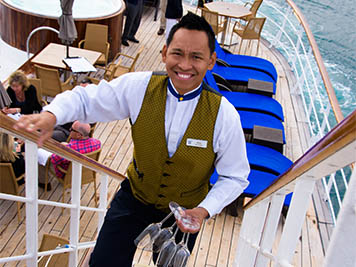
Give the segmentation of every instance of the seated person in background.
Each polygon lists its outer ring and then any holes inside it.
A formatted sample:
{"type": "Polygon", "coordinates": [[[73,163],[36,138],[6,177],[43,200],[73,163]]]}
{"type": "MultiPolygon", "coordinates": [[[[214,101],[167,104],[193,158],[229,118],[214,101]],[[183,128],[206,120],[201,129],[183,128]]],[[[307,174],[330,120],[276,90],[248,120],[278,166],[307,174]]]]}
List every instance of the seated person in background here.
{"type": "MultiPolygon", "coordinates": [[[[90,129],[90,125],[88,124],[80,123],[79,121],[75,121],[72,125],[70,132],[71,141],[65,145],[77,151],[82,154],[91,152],[97,150],[101,148],[101,144],[100,140],[94,139],[89,137],[90,129]]],[[[45,184],[45,165],[49,156],[50,158],[50,170],[55,173],[58,178],[63,178],[64,174],[59,170],[57,166],[59,166],[65,170],[68,168],[70,161],[63,158],[55,154],[51,154],[51,153],[40,148],[38,152],[39,160],[39,187],[44,188],[45,184]]],[[[50,190],[50,182],[47,186],[47,189],[50,190]]]]}
{"type": "Polygon", "coordinates": [[[71,122],[61,125],[57,125],[54,129],[52,136],[52,138],[59,142],[67,142],[67,140],[70,134],[70,130],[72,126],[73,122],[71,122]]]}
{"type": "MultiPolygon", "coordinates": [[[[25,163],[23,155],[20,153],[20,149],[19,147],[14,141],[13,137],[5,133],[0,132],[0,162],[3,163],[11,163],[15,174],[15,177],[19,177],[25,173],[25,163]]],[[[19,186],[20,185],[24,183],[24,178],[23,178],[17,182],[19,186]]],[[[0,172],[0,176],[1,178],[1,174],[0,172]]]]}
{"type": "Polygon", "coordinates": [[[36,88],[32,85],[30,83],[26,76],[23,72],[19,70],[10,75],[9,82],[10,86],[8,87],[7,92],[12,102],[8,109],[7,106],[1,110],[6,114],[16,114],[14,113],[28,114],[39,113],[42,109],[42,107],[38,101],[36,88]]]}

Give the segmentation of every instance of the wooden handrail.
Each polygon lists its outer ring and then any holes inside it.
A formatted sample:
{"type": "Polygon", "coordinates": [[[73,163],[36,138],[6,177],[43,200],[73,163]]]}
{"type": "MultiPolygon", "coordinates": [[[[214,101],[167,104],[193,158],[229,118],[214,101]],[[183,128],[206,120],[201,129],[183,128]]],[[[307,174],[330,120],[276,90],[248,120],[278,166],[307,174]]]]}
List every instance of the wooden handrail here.
{"type": "MultiPolygon", "coordinates": [[[[60,143],[53,139],[45,141],[42,147],[48,150],[72,161],[78,162],[84,166],[95,171],[100,173],[104,173],[116,179],[121,180],[125,179],[125,176],[84,155],[83,155],[76,151],[60,143]]],[[[21,138],[25,140],[29,140],[37,144],[39,137],[39,133],[30,133],[28,132],[15,130],[13,127],[16,121],[0,112],[0,128],[4,129],[16,136],[21,138]]]]}
{"type": "Polygon", "coordinates": [[[244,210],[251,207],[293,181],[304,173],[308,171],[339,150],[352,142],[356,141],[356,109],[346,118],[328,133],[293,164],[286,172],[279,176],[277,180],[266,189],[254,198],[244,206],[244,210]]]}
{"type": "Polygon", "coordinates": [[[317,44],[307,21],[302,13],[295,3],[291,0],[285,0],[293,10],[297,18],[303,27],[304,29],[312,49],[314,55],[322,78],[326,89],[327,94],[337,122],[338,123],[342,121],[344,117],[341,111],[341,109],[337,99],[327,71],[323,61],[317,44]]]}

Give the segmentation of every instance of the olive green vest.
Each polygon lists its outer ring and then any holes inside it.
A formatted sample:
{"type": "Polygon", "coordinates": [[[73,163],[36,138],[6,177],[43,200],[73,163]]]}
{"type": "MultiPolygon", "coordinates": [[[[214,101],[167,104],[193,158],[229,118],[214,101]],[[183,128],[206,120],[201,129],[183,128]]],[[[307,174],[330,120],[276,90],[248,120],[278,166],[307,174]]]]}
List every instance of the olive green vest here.
{"type": "Polygon", "coordinates": [[[145,94],[141,109],[136,121],[132,127],[132,135],[134,144],[133,161],[128,168],[127,172],[133,194],[137,199],[146,204],[153,204],[158,209],[168,211],[168,205],[170,201],[174,201],[187,208],[196,207],[205,197],[208,191],[210,177],[214,169],[214,161],[216,156],[213,150],[213,139],[215,124],[222,96],[204,83],[200,98],[186,131],[174,155],[170,158],[168,153],[165,135],[165,111],[168,79],[166,75],[159,75],[153,74],[145,94]],[[207,140],[206,148],[201,148],[198,140],[207,140]],[[187,142],[194,145],[187,145],[187,142]]]}

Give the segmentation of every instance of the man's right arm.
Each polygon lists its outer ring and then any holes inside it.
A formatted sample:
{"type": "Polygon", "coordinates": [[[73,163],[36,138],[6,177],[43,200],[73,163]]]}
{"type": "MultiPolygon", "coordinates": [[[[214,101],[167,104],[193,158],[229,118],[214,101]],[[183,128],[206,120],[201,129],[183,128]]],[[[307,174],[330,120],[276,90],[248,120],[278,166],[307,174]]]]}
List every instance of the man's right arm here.
{"type": "Polygon", "coordinates": [[[110,82],[102,81],[98,86],[94,85],[89,85],[86,87],[77,87],[72,90],[57,95],[50,105],[44,107],[42,114],[36,115],[22,116],[14,128],[26,130],[31,132],[41,130],[42,135],[39,141],[39,145],[42,145],[43,141],[51,137],[54,125],[61,125],[68,122],[78,120],[84,123],[100,122],[104,122],[123,119],[130,117],[133,122],[136,119],[140,109],[148,82],[151,76],[151,72],[145,72],[141,73],[131,73],[120,77],[110,82]]]}

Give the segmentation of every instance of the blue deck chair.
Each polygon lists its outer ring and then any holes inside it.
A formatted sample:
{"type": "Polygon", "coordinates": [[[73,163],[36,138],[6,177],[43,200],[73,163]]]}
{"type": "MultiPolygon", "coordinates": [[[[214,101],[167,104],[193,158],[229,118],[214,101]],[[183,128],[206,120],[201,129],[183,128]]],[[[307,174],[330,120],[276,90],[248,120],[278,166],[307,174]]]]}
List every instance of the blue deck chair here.
{"type": "Polygon", "coordinates": [[[217,55],[218,61],[217,59],[217,64],[233,67],[245,68],[250,69],[258,70],[264,72],[270,76],[274,82],[277,82],[277,73],[276,69],[273,64],[269,61],[258,57],[242,55],[233,54],[230,52],[222,48],[215,39],[215,51],[217,55]]]}
{"type": "Polygon", "coordinates": [[[275,99],[262,95],[252,93],[236,92],[232,92],[219,90],[219,88],[216,83],[211,71],[207,71],[207,72],[203,80],[214,89],[221,93],[237,110],[246,110],[269,114],[274,116],[283,122],[284,119],[282,106],[275,99]]]}
{"type": "Polygon", "coordinates": [[[246,143],[246,148],[248,160],[252,169],[258,170],[270,173],[278,176],[287,170],[293,163],[293,162],[279,152],[271,148],[264,146],[252,143],[246,143]]]}
{"type": "MultiPolygon", "coordinates": [[[[278,176],[277,176],[273,174],[257,170],[251,169],[250,173],[248,177],[249,184],[247,188],[243,191],[244,195],[245,195],[249,197],[253,197],[257,195],[267,188],[267,187],[271,185],[278,176]]],[[[218,178],[218,173],[217,175],[216,169],[210,178],[210,182],[212,185],[215,184],[218,178]]],[[[292,192],[286,196],[284,204],[289,206],[291,199],[292,192]]]]}
{"type": "Polygon", "coordinates": [[[241,83],[245,83],[247,84],[249,79],[253,79],[272,83],[273,85],[273,94],[275,94],[276,90],[276,83],[271,76],[262,71],[253,69],[243,68],[239,68],[220,66],[217,64],[215,64],[212,70],[212,72],[217,74],[221,76],[226,80],[232,83],[236,82],[241,83]]]}
{"type": "Polygon", "coordinates": [[[248,133],[252,133],[254,126],[260,126],[281,130],[282,132],[283,138],[283,142],[285,145],[285,138],[284,127],[281,121],[275,117],[268,114],[258,113],[252,111],[238,110],[240,117],[242,128],[248,133]]]}
{"type": "MultiPolygon", "coordinates": [[[[247,157],[250,165],[251,171],[248,178],[250,185],[245,189],[244,193],[250,196],[254,196],[258,194],[268,187],[278,176],[286,171],[293,163],[293,162],[283,155],[275,150],[268,147],[247,142],[246,145],[247,157]]],[[[218,176],[215,170],[210,179],[210,183],[214,185],[217,180],[218,176]]],[[[291,198],[291,194],[288,194],[285,200],[285,204],[289,205],[291,198]]]]}

